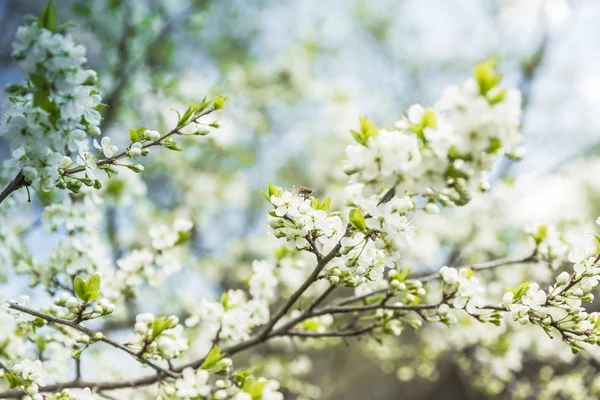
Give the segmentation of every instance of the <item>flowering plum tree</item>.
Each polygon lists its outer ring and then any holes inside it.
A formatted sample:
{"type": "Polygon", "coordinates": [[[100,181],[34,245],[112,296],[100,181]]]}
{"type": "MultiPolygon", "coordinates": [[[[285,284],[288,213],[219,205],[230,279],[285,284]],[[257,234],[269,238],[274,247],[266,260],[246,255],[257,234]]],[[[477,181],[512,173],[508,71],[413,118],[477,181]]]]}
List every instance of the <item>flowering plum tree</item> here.
{"type": "MultiPolygon", "coordinates": [[[[112,260],[102,233],[106,209],[116,202],[138,203],[145,193],[135,189],[138,174],[144,174],[144,159],[189,146],[199,146],[221,126],[212,116],[223,109],[227,98],[219,96],[188,102],[169,131],[161,132],[145,126],[129,129],[129,143],[121,150],[102,131],[103,107],[97,72],[86,67],[86,50],[68,31],[70,25],[57,25],[56,8],[49,2],[40,15],[17,31],[12,53],[27,82],[7,85],[10,102],[0,121],[0,133],[11,145],[12,156],[5,168],[13,176],[0,195],[0,260],[17,276],[24,276],[42,304],[18,293],[1,297],[0,318],[0,398],[67,399],[123,398],[273,400],[286,397],[315,398],[315,389],[264,368],[253,368],[237,354],[266,345],[281,353],[293,344],[303,351],[336,346],[341,339],[364,338],[362,342],[351,342],[371,352],[372,342],[391,343],[409,329],[430,339],[456,332],[464,337],[477,325],[491,326],[502,335],[533,327],[537,335],[555,337],[574,353],[592,351],[600,342],[600,313],[588,311],[600,278],[600,259],[595,248],[572,253],[555,229],[546,225],[529,231],[530,245],[522,255],[475,264],[446,266],[428,275],[412,272],[403,255],[416,245],[417,233],[428,226],[418,227],[414,216],[427,214],[434,222],[442,209],[467,206],[473,198],[484,198],[491,187],[489,175],[502,157],[518,159],[525,155],[521,132],[521,95],[517,89],[504,86],[492,58],[475,65],[472,76],[456,86],[447,87],[432,107],[413,105],[387,129],[362,116],[340,169],[348,176],[343,198],[322,198],[306,187],[282,188],[270,182],[262,194],[270,209],[264,220],[279,243],[271,258],[251,260],[252,272],[246,279],[233,280],[218,298],[188,301],[184,315],[157,315],[147,312],[127,316],[131,299],[148,286],[158,293],[191,257],[188,245],[196,231],[188,211],[180,209],[157,218],[143,237],[139,235],[112,260]],[[41,223],[48,231],[61,233],[61,239],[46,258],[31,254],[15,217],[33,190],[44,201],[41,223]],[[525,282],[499,294],[494,269],[507,266],[542,265],[555,276],[550,283],[525,282]],[[143,373],[131,377],[128,368],[112,361],[109,374],[99,374],[93,360],[105,351],[115,359],[130,358],[143,373]]],[[[409,373],[400,367],[398,374],[402,379],[409,373]]]]}

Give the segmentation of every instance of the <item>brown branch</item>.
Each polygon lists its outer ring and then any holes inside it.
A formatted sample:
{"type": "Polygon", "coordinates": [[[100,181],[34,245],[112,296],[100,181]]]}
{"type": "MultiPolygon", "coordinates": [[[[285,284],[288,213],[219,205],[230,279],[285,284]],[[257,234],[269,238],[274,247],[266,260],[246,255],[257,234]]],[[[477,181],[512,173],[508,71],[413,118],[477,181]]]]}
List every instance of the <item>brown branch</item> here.
{"type": "MultiPolygon", "coordinates": [[[[459,269],[469,268],[474,271],[478,271],[491,269],[503,266],[516,264],[527,263],[534,263],[538,261],[535,253],[534,253],[525,257],[511,258],[506,258],[493,260],[477,264],[465,265],[460,266],[455,268],[459,269]]],[[[409,278],[412,279],[416,279],[422,282],[426,282],[435,280],[440,279],[439,272],[434,272],[434,273],[422,275],[417,275],[409,278]]]]}
{"type": "Polygon", "coordinates": [[[353,330],[348,330],[346,331],[342,330],[323,332],[312,332],[292,331],[288,331],[272,335],[275,336],[286,336],[297,337],[316,338],[339,337],[359,336],[366,333],[370,332],[374,330],[381,325],[377,323],[373,323],[365,327],[353,330]]]}
{"type": "MultiPolygon", "coordinates": [[[[87,335],[92,339],[95,337],[98,332],[68,320],[67,320],[50,315],[42,313],[28,307],[23,306],[17,303],[13,302],[9,303],[9,307],[15,310],[43,319],[48,322],[66,326],[81,332],[87,335]]],[[[178,375],[171,372],[150,361],[145,359],[135,352],[127,347],[107,337],[103,336],[98,340],[104,342],[129,354],[142,363],[147,365],[159,372],[176,379],[178,375]]]]}
{"type": "Polygon", "coordinates": [[[23,187],[31,185],[26,179],[20,170],[19,172],[11,181],[0,194],[0,204],[12,193],[23,187]]]}

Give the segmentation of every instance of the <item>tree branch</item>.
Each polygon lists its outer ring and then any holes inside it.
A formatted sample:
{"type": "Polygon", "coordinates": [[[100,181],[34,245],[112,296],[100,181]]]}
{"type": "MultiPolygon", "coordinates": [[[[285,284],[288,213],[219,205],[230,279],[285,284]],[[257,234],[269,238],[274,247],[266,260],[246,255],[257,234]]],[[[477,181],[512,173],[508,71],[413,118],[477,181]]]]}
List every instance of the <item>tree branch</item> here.
{"type": "MultiPolygon", "coordinates": [[[[9,304],[9,308],[37,317],[43,319],[48,322],[66,326],[81,332],[93,339],[98,332],[71,321],[42,313],[28,307],[23,306],[17,303],[11,302],[9,304]]],[[[129,354],[142,363],[147,365],[159,372],[173,378],[178,378],[178,375],[172,372],[167,370],[152,362],[143,358],[142,355],[137,353],[125,346],[107,337],[103,336],[99,340],[108,344],[129,354]]]]}
{"type": "MultiPolygon", "coordinates": [[[[144,149],[158,145],[166,139],[175,134],[179,134],[181,130],[186,126],[192,123],[195,123],[198,119],[215,111],[215,107],[209,107],[201,112],[193,118],[187,123],[183,126],[179,126],[173,129],[156,140],[146,144],[141,147],[144,149]]],[[[97,167],[98,166],[109,164],[115,164],[118,160],[127,156],[127,151],[123,151],[111,157],[101,160],[96,163],[97,167]]],[[[63,171],[63,176],[68,176],[85,170],[85,166],[80,166],[71,169],[67,169],[63,171]]]]}
{"type": "Polygon", "coordinates": [[[0,194],[0,204],[12,193],[25,186],[29,185],[21,170],[11,181],[0,194]]]}

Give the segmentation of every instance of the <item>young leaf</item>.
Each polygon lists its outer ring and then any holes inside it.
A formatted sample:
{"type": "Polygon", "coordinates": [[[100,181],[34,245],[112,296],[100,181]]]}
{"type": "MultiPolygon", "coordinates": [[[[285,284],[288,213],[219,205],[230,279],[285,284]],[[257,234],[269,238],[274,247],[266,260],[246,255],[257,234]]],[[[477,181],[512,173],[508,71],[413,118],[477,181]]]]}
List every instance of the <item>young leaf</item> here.
{"type": "Polygon", "coordinates": [[[155,318],[151,326],[152,332],[152,337],[153,339],[158,337],[165,330],[169,327],[170,323],[167,317],[157,317],[159,318],[155,318]]]}
{"type": "Polygon", "coordinates": [[[73,283],[75,293],[77,297],[84,301],[86,301],[84,299],[86,291],[86,283],[84,279],[78,276],[76,276],[73,283]]]}
{"type": "Polygon", "coordinates": [[[242,385],[245,381],[252,373],[257,368],[255,367],[251,367],[244,370],[237,372],[234,376],[234,381],[242,385]]]}
{"type": "Polygon", "coordinates": [[[56,25],[57,16],[56,15],[56,9],[53,3],[51,1],[46,4],[42,10],[40,17],[39,22],[40,27],[45,28],[52,31],[56,25]]]}
{"type": "Polygon", "coordinates": [[[262,188],[261,187],[260,191],[264,198],[269,202],[271,201],[269,195],[266,194],[262,188]]]}
{"type": "Polygon", "coordinates": [[[361,210],[356,208],[351,210],[350,211],[349,216],[349,220],[352,225],[358,230],[362,232],[366,232],[366,226],[365,222],[364,217],[361,210]]]}
{"type": "Polygon", "coordinates": [[[202,369],[208,370],[221,360],[224,356],[220,351],[219,347],[215,345],[212,348],[207,355],[204,361],[200,367],[202,369]]]}
{"type": "Polygon", "coordinates": [[[272,195],[275,195],[275,197],[280,197],[283,192],[283,189],[280,188],[273,184],[274,183],[269,182],[268,186],[269,202],[272,195]]]}
{"type": "Polygon", "coordinates": [[[196,108],[195,105],[190,105],[184,114],[180,118],[177,125],[178,128],[182,127],[186,125],[188,121],[195,111],[196,108]]]}
{"type": "Polygon", "coordinates": [[[93,292],[97,292],[100,290],[101,280],[100,276],[97,274],[95,274],[90,277],[86,283],[86,288],[88,292],[93,291],[93,292]]]}
{"type": "Polygon", "coordinates": [[[223,96],[215,96],[213,100],[213,105],[215,110],[218,110],[224,107],[227,97],[223,96]]]}
{"type": "Polygon", "coordinates": [[[242,387],[243,391],[251,396],[253,400],[257,400],[262,398],[262,393],[265,387],[268,382],[266,381],[259,381],[255,378],[251,376],[246,378],[242,387]]]}

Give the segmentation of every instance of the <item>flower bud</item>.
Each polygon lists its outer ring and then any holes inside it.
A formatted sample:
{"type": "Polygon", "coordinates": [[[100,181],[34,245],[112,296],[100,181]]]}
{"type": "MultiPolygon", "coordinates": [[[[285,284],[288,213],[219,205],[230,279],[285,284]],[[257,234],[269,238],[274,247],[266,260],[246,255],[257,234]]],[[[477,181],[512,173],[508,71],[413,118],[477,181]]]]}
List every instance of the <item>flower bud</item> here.
{"type": "Polygon", "coordinates": [[[160,137],[160,133],[157,131],[150,130],[146,130],[144,133],[144,138],[148,140],[155,141],[159,139],[160,137]]]}
{"type": "Polygon", "coordinates": [[[101,133],[101,131],[99,127],[93,125],[89,125],[87,128],[87,133],[90,137],[94,138],[99,136],[101,133]]]}
{"type": "Polygon", "coordinates": [[[426,213],[432,215],[439,214],[440,210],[439,206],[437,204],[433,203],[428,203],[425,207],[424,209],[426,213]]]}

